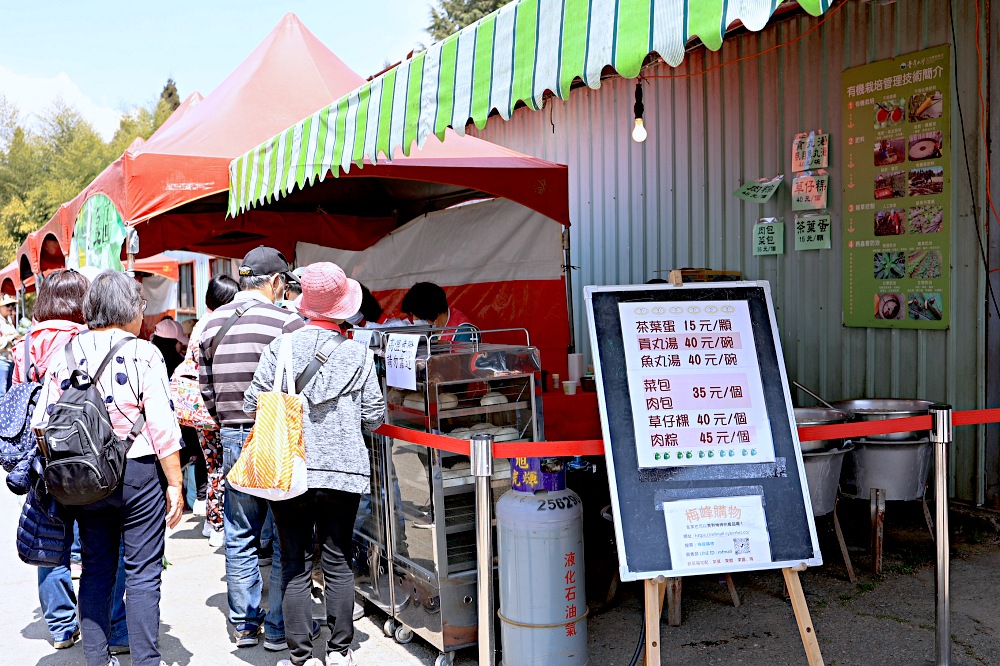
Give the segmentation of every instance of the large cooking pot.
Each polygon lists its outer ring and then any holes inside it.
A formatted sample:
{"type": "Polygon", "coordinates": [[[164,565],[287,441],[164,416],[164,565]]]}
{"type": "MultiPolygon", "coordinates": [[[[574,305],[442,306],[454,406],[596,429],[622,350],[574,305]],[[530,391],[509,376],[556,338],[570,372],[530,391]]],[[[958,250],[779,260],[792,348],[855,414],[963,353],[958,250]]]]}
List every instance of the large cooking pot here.
{"type": "MultiPolygon", "coordinates": [[[[846,422],[849,417],[845,411],[820,408],[807,408],[797,407],[793,409],[797,427],[804,427],[836,424],[846,422]]],[[[830,439],[827,440],[800,441],[801,449],[804,453],[822,451],[842,446],[843,439],[830,439]]]]}
{"type": "MultiPolygon", "coordinates": [[[[924,400],[896,399],[855,399],[833,403],[834,407],[849,413],[854,421],[875,421],[926,415],[933,402],[924,400]]],[[[865,438],[874,441],[901,441],[925,437],[927,431],[906,431],[886,434],[870,435],[865,438]]]]}

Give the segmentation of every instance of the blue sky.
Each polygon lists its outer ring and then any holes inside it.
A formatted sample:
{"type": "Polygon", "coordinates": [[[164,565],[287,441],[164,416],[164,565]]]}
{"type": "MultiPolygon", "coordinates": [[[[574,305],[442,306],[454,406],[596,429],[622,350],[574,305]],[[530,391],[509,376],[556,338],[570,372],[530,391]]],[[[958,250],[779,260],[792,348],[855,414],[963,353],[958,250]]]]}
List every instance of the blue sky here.
{"type": "Polygon", "coordinates": [[[207,96],[251,51],[288,11],[294,12],[315,35],[353,69],[365,77],[382,69],[385,61],[397,62],[418,43],[431,43],[426,31],[430,0],[337,0],[288,2],[279,0],[176,0],[165,2],[142,0],[19,0],[6,4],[0,24],[0,94],[18,106],[26,120],[50,106],[57,95],[74,106],[107,137],[114,131],[120,111],[154,102],[167,78],[174,77],[182,98],[196,90],[207,96]]]}

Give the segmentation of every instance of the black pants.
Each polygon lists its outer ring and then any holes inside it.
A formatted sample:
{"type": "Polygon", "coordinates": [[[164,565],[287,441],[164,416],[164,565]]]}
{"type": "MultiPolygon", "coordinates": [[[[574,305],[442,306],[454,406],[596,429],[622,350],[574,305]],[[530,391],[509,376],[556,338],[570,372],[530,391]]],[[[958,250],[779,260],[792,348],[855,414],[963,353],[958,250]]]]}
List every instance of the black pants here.
{"type": "Polygon", "coordinates": [[[197,430],[183,425],[181,430],[184,447],[183,456],[194,465],[194,471],[196,491],[196,500],[201,501],[207,500],[208,480],[208,471],[205,456],[200,443],[197,430]]]}
{"type": "Polygon", "coordinates": [[[321,548],[321,564],[324,575],[328,625],[332,631],[326,652],[346,653],[354,638],[353,614],[354,596],[354,578],[350,560],[354,525],[361,495],[328,489],[311,489],[304,494],[291,500],[272,502],[271,507],[280,544],[285,633],[293,664],[304,664],[313,654],[310,636],[312,625],[312,576],[314,535],[321,548]]]}
{"type": "Polygon", "coordinates": [[[120,547],[123,541],[126,584],[125,604],[132,664],[136,666],[159,666],[161,657],[158,647],[160,612],[162,560],[164,551],[166,506],[163,480],[156,458],[151,455],[126,461],[123,483],[110,497],[76,510],[76,516],[80,531],[84,567],[80,582],[79,610],[84,652],[89,666],[105,666],[110,662],[108,639],[111,635],[113,596],[118,571],[120,547]]]}

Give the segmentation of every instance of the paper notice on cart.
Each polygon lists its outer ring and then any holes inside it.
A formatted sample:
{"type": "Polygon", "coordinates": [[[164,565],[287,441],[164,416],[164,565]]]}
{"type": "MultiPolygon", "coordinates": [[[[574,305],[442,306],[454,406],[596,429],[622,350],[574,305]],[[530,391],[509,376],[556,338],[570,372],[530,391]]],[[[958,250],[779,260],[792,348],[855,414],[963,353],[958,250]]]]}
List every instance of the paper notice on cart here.
{"type": "Polygon", "coordinates": [[[628,302],[619,304],[638,463],[641,468],[757,463],[774,461],[774,447],[764,396],[748,301],[659,302],[628,302]]]}
{"type": "Polygon", "coordinates": [[[416,371],[415,358],[421,336],[410,334],[389,334],[385,357],[386,367],[386,382],[388,386],[410,390],[416,390],[416,371]]]}
{"type": "Polygon", "coordinates": [[[366,347],[370,347],[374,332],[373,330],[358,328],[352,329],[352,339],[366,347]]]}
{"type": "Polygon", "coordinates": [[[772,561],[769,539],[761,495],[721,497],[663,502],[663,508],[671,560],[671,569],[673,573],[727,572],[745,569],[760,569],[772,561]]]}

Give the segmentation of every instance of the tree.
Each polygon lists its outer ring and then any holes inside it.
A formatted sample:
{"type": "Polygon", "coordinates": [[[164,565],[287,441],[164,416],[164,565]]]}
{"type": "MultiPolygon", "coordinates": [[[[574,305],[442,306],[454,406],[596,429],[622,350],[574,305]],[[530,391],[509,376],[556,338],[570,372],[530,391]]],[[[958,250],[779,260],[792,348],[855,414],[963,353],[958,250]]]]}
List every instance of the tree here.
{"type": "Polygon", "coordinates": [[[442,40],[483,17],[505,5],[510,0],[438,0],[438,7],[432,7],[430,11],[430,24],[426,30],[436,42],[442,40]]]}
{"type": "Polygon", "coordinates": [[[148,138],[180,104],[175,82],[169,79],[155,105],[137,108],[122,114],[118,129],[112,139],[106,142],[75,108],[59,100],[30,128],[23,125],[16,107],[0,95],[0,267],[10,262],[27,235],[47,222],[62,204],[72,199],[110,164],[121,156],[127,148],[137,137],[148,138]]]}
{"type": "Polygon", "coordinates": [[[153,129],[158,129],[181,104],[181,101],[173,78],[168,78],[153,112],[153,129]]]}

